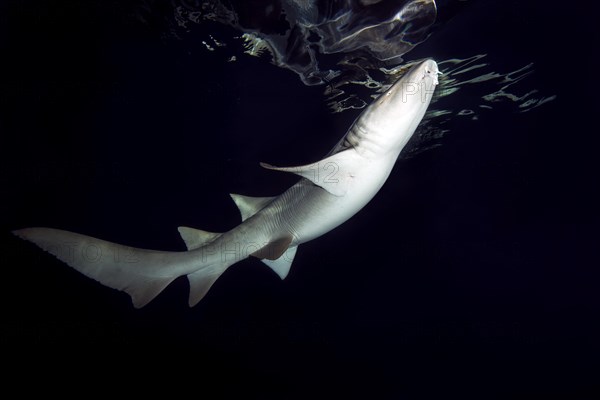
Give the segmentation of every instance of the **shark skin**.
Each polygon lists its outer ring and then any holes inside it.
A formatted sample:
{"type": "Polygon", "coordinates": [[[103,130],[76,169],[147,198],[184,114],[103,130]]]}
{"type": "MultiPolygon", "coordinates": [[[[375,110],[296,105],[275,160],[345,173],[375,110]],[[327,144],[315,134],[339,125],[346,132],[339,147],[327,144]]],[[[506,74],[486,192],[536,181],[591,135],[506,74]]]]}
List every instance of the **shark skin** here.
{"type": "Polygon", "coordinates": [[[214,233],[187,227],[178,228],[188,250],[180,252],[158,251],[134,248],[71,232],[49,228],[28,228],[12,231],[16,236],[32,242],[83,274],[109,287],[129,293],[135,308],[143,307],[179,276],[187,275],[190,285],[189,305],[194,307],[206,294],[212,285],[229,266],[249,257],[259,258],[283,279],[288,275],[297,247],[332,230],[353,216],[373,198],[387,179],[400,153],[420,123],[432,98],[438,79],[438,67],[434,60],[428,59],[415,65],[397,82],[363,111],[344,136],[325,158],[314,163],[293,167],[276,167],[262,162],[264,168],[298,174],[301,180],[277,197],[258,198],[232,194],[232,198],[240,210],[243,222],[226,233],[214,233]]]}

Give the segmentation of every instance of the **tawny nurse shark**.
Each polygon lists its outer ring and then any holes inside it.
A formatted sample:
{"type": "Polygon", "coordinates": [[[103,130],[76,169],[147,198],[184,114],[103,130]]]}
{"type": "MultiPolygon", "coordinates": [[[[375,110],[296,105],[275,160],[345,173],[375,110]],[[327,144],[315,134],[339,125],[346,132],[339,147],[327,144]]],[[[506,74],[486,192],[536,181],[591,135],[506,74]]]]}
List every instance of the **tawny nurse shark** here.
{"type": "Polygon", "coordinates": [[[295,173],[303,178],[279,196],[260,198],[231,194],[241,213],[242,223],[225,233],[213,233],[186,227],[178,229],[189,251],[171,252],[132,248],[68,231],[40,227],[15,230],[14,234],[35,244],[83,274],[109,287],[129,293],[135,308],[143,307],[179,276],[187,275],[190,284],[189,305],[194,306],[204,297],[212,285],[228,267],[250,256],[260,259],[283,279],[287,276],[298,246],[329,232],[353,216],[373,198],[387,179],[401,151],[413,134],[422,119],[431,100],[438,81],[438,67],[435,61],[428,59],[415,65],[398,81],[362,112],[345,135],[324,159],[307,165],[283,168],[261,163],[267,169],[295,173]]]}

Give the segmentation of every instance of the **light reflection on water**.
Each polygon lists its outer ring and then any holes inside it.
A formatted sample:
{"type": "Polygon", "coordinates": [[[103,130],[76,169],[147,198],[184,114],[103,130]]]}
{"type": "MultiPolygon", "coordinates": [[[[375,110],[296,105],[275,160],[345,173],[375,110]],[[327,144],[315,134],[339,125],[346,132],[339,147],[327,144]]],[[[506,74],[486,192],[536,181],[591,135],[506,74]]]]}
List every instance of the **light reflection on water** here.
{"type": "MultiPolygon", "coordinates": [[[[245,56],[263,57],[270,60],[274,65],[291,70],[307,85],[324,85],[324,100],[333,113],[363,108],[385,91],[418,60],[405,62],[401,57],[426,39],[435,23],[438,11],[434,0],[347,0],[341,1],[319,0],[267,0],[258,2],[266,7],[247,7],[240,1],[223,2],[216,0],[174,0],[176,24],[183,30],[190,30],[190,23],[201,24],[205,21],[217,22],[233,28],[238,34],[218,38],[216,32],[202,40],[201,45],[208,51],[234,62],[245,56]]],[[[482,114],[491,112],[500,107],[506,112],[527,112],[555,99],[556,95],[544,93],[530,86],[527,80],[534,72],[533,64],[525,61],[522,66],[511,71],[496,71],[494,66],[486,61],[487,53],[437,61],[442,75],[431,106],[415,136],[416,140],[407,153],[409,156],[440,145],[440,139],[450,131],[446,122],[453,118],[477,120],[482,114]]]]}

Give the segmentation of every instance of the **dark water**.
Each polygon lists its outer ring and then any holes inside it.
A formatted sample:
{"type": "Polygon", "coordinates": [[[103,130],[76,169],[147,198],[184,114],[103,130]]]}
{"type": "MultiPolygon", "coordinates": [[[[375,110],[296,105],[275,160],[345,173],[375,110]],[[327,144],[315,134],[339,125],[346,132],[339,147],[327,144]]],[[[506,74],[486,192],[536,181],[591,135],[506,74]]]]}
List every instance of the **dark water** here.
{"type": "MultiPolygon", "coordinates": [[[[200,43],[209,36],[234,37],[234,29],[214,22],[178,29],[170,1],[144,2],[3,2],[0,7],[2,64],[0,128],[2,132],[2,312],[0,340],[6,349],[112,349],[114,354],[169,352],[198,360],[198,383],[210,376],[228,376],[232,388],[244,388],[247,395],[266,390],[279,398],[352,396],[387,399],[425,397],[433,393],[479,393],[483,396],[560,394],[574,396],[596,389],[600,333],[597,128],[597,14],[579,3],[558,6],[539,1],[472,1],[435,28],[431,37],[403,56],[406,60],[428,57],[443,60],[486,53],[490,70],[510,72],[532,62],[536,71],[520,84],[556,99],[522,114],[510,101],[472,118],[448,118],[440,146],[400,161],[383,189],[367,207],[342,227],[300,248],[289,276],[284,282],[259,262],[247,260],[230,268],[196,308],[187,308],[188,282],[179,278],[145,309],[134,310],[128,297],[87,279],[36,248],[11,236],[9,230],[32,226],[58,227],[138,247],[183,251],[176,227],[183,224],[220,232],[237,225],[239,217],[228,192],[259,196],[279,194],[296,179],[259,168],[259,160],[288,166],[317,159],[335,144],[360,111],[329,112],[321,86],[306,86],[292,71],[274,66],[265,58],[245,56],[229,44],[236,62],[209,51],[200,43]]],[[[479,102],[480,92],[464,90],[449,96],[446,105],[457,111],[479,102]]]]}

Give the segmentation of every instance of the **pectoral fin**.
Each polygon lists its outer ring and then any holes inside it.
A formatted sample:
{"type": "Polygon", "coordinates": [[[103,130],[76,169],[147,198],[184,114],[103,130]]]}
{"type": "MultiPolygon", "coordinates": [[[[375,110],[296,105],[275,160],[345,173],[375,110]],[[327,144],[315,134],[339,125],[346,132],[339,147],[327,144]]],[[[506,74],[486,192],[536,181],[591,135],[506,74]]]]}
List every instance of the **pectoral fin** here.
{"type": "Polygon", "coordinates": [[[354,150],[346,150],[314,163],[302,166],[288,167],[277,167],[261,162],[261,166],[268,169],[294,173],[307,179],[336,196],[344,196],[347,192],[359,167],[360,157],[354,150]]]}

